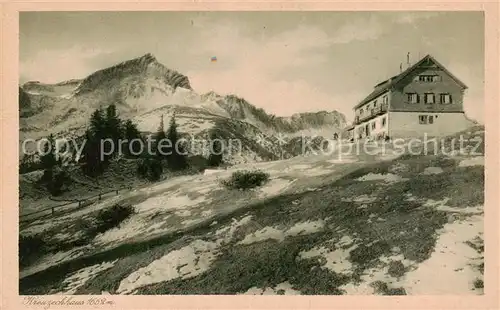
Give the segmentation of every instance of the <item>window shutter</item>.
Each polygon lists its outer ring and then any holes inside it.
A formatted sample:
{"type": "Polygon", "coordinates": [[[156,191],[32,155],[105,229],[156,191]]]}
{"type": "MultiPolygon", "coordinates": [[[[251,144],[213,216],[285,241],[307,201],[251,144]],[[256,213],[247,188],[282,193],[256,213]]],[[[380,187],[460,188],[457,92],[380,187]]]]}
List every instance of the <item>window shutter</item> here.
{"type": "Polygon", "coordinates": [[[420,103],[420,95],[418,94],[416,94],[416,100],[417,98],[416,102],[419,103],[420,103]]]}

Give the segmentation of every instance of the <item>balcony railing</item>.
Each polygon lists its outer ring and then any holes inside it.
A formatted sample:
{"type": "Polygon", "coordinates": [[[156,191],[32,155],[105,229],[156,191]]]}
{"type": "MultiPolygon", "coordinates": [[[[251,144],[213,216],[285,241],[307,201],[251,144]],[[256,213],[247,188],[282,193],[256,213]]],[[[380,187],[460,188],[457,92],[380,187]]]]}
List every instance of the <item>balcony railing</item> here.
{"type": "Polygon", "coordinates": [[[382,106],[375,107],[370,110],[368,110],[365,114],[358,116],[355,117],[355,124],[358,124],[362,122],[373,118],[379,115],[381,115],[387,112],[387,105],[380,105],[382,106]]]}

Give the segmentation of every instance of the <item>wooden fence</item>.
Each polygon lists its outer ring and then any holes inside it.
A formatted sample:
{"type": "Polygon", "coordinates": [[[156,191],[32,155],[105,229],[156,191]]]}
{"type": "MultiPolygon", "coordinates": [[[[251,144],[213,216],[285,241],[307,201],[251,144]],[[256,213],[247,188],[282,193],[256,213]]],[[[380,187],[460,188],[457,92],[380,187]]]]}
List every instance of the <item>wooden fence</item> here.
{"type": "Polygon", "coordinates": [[[124,188],[116,189],[105,192],[102,192],[98,194],[88,197],[84,199],[68,200],[57,200],[51,197],[50,199],[54,201],[60,201],[64,203],[58,205],[52,206],[45,208],[32,212],[20,215],[20,223],[25,223],[30,222],[44,218],[50,217],[65,211],[80,209],[88,206],[96,202],[101,200],[107,196],[111,193],[115,193],[115,195],[118,195],[120,191],[126,190],[130,191],[133,187],[128,187],[124,188]],[[64,210],[61,209],[64,208],[64,210]]]}

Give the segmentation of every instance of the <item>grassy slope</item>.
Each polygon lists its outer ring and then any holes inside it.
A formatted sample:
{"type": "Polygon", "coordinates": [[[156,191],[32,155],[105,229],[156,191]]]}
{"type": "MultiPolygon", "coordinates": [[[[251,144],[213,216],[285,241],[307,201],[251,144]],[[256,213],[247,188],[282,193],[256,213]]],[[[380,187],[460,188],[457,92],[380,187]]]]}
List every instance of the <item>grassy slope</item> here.
{"type": "MultiPolygon", "coordinates": [[[[68,201],[74,201],[80,199],[86,199],[102,193],[106,193],[118,189],[122,192],[126,191],[130,188],[137,188],[151,184],[149,181],[139,178],[137,174],[137,160],[133,159],[120,159],[117,161],[112,161],[110,165],[103,174],[96,178],[89,177],[83,173],[79,167],[70,167],[68,173],[71,179],[70,183],[62,194],[56,197],[48,198],[51,196],[45,187],[37,183],[43,171],[37,171],[26,174],[32,176],[27,176],[21,175],[19,184],[20,188],[20,214],[30,213],[48,207],[61,204],[68,201]]],[[[198,156],[192,156],[187,159],[191,168],[181,173],[187,175],[199,172],[204,169],[205,161],[198,156]]],[[[168,171],[165,163],[164,172],[161,179],[168,179],[178,174],[168,171]]],[[[107,197],[115,195],[111,192],[107,197]]]]}
{"type": "Polygon", "coordinates": [[[483,204],[484,174],[483,167],[457,167],[457,160],[418,156],[399,159],[362,168],[314,192],[279,196],[219,219],[217,226],[200,225],[183,235],[173,235],[150,242],[122,248],[119,255],[116,251],[73,265],[61,266],[33,277],[24,278],[20,284],[20,293],[47,293],[59,285],[69,270],[103,261],[120,258],[116,265],[88,282],[78,290],[78,294],[99,293],[103,291],[114,292],[122,279],[135,270],[148,264],[170,251],[180,248],[195,239],[210,239],[211,234],[217,229],[244,215],[253,215],[255,221],[237,231],[237,239],[266,226],[285,227],[308,220],[326,219],[327,229],[319,233],[288,238],[280,243],[270,240],[250,245],[229,244],[222,249],[222,254],[209,271],[191,279],[159,283],[141,288],[139,293],[152,294],[226,294],[243,292],[253,286],[262,287],[271,286],[287,280],[297,289],[306,294],[341,294],[339,286],[357,280],[363,271],[377,263],[379,257],[390,252],[393,247],[400,247],[405,257],[420,263],[428,258],[433,250],[437,230],[448,221],[447,213],[422,206],[422,202],[410,202],[406,200],[406,194],[433,199],[451,198],[447,205],[459,207],[483,204]],[[353,235],[363,243],[349,254],[356,271],[351,278],[320,268],[310,268],[322,264],[311,260],[296,260],[298,253],[333,239],[338,239],[345,235],[353,235]],[[359,182],[354,179],[368,173],[386,173],[395,163],[409,166],[409,171],[402,173],[402,177],[411,177],[413,182],[399,182],[387,187],[379,181],[359,182]],[[358,203],[343,201],[347,197],[355,197],[366,194],[375,196],[376,200],[365,209],[360,209],[358,203]],[[422,170],[430,166],[442,166],[445,173],[434,175],[421,175],[422,170]],[[375,216],[386,220],[367,224],[368,219],[375,216]]]}
{"type": "Polygon", "coordinates": [[[19,184],[20,186],[20,214],[33,212],[45,207],[61,204],[60,202],[56,202],[53,200],[71,200],[82,199],[99,194],[99,193],[132,186],[137,186],[146,183],[136,177],[136,164],[134,160],[121,160],[119,163],[113,162],[103,175],[98,178],[91,178],[83,174],[79,167],[70,167],[69,174],[71,181],[66,190],[60,196],[49,199],[50,195],[44,186],[37,184],[37,178],[27,178],[21,175],[19,184]]]}
{"type": "MultiPolygon", "coordinates": [[[[87,266],[117,259],[117,263],[110,269],[102,272],[77,290],[77,294],[99,294],[103,291],[114,293],[123,279],[133,272],[170,252],[181,248],[193,240],[215,240],[214,232],[245,216],[252,215],[253,219],[249,224],[237,229],[234,240],[221,248],[221,253],[208,271],[190,279],[178,279],[145,286],[139,289],[138,294],[223,294],[242,293],[252,287],[268,287],[287,281],[304,294],[342,294],[341,286],[348,283],[357,283],[366,270],[380,263],[379,259],[390,254],[394,247],[399,248],[405,258],[418,263],[427,260],[434,250],[438,230],[454,218],[449,213],[424,205],[429,200],[441,200],[448,197],[446,205],[455,209],[484,204],[484,166],[460,167],[459,162],[464,157],[420,156],[404,156],[397,159],[369,164],[346,164],[345,169],[304,181],[301,187],[299,178],[293,190],[252,204],[247,198],[243,208],[232,208],[205,222],[171,233],[164,234],[151,239],[133,243],[122,243],[113,249],[61,264],[20,280],[20,294],[45,294],[64,288],[63,280],[71,273],[87,266]],[[312,259],[306,260],[297,260],[297,254],[317,246],[325,246],[332,250],[336,248],[334,242],[345,236],[352,236],[360,246],[349,252],[349,260],[353,266],[353,273],[348,276],[320,267],[326,262],[312,259]],[[248,245],[236,245],[246,235],[268,226],[284,229],[308,220],[323,220],[326,224],[324,230],[312,234],[285,238],[282,242],[268,240],[248,245]],[[357,178],[370,173],[384,173],[391,172],[409,180],[388,185],[381,181],[358,182],[357,178]],[[444,173],[427,175],[422,173],[428,167],[441,167],[444,173]],[[372,202],[360,203],[348,199],[366,195],[372,198],[372,202]],[[315,191],[306,190],[305,186],[314,183],[315,191]],[[409,194],[417,199],[412,201],[407,198],[409,194]],[[214,220],[218,221],[216,225],[209,225],[214,220]]],[[[219,205],[237,200],[243,193],[218,192],[213,193],[221,199],[212,203],[219,205]]],[[[384,288],[386,294],[404,293],[404,288],[384,288]]]]}
{"type": "MultiPolygon", "coordinates": [[[[176,280],[148,286],[140,289],[140,293],[161,294],[226,294],[243,292],[254,286],[260,287],[273,286],[285,281],[290,281],[295,288],[306,294],[339,294],[339,285],[354,281],[367,268],[375,266],[378,258],[384,254],[389,255],[392,247],[399,246],[405,257],[421,263],[432,253],[435,240],[435,231],[448,221],[445,213],[421,207],[421,204],[405,201],[405,195],[408,191],[417,196],[429,197],[429,185],[440,184],[441,190],[434,198],[441,198],[443,193],[449,194],[455,193],[450,204],[459,206],[483,204],[482,194],[472,196],[467,193],[483,193],[483,174],[481,168],[468,168],[466,174],[453,166],[448,168],[445,175],[417,177],[414,173],[427,164],[433,165],[430,159],[419,158],[415,160],[403,160],[398,162],[411,165],[415,172],[410,172],[416,182],[412,185],[408,182],[399,183],[392,186],[381,186],[375,182],[369,185],[354,181],[354,177],[370,172],[382,173],[387,171],[388,165],[377,165],[365,168],[317,191],[301,195],[280,197],[256,207],[248,213],[256,217],[255,227],[247,227],[245,233],[250,233],[259,227],[272,226],[291,226],[295,223],[311,220],[325,219],[331,216],[327,222],[328,229],[319,233],[291,238],[281,243],[272,240],[250,245],[229,246],[224,249],[224,253],[207,273],[189,280],[176,280]],[[363,245],[350,252],[350,260],[355,266],[356,273],[351,279],[327,270],[316,268],[311,271],[311,267],[322,263],[311,261],[296,261],[298,253],[333,239],[339,239],[345,235],[356,235],[363,245]],[[359,209],[354,202],[343,202],[342,198],[374,193],[377,198],[367,209],[359,209]],[[371,214],[386,220],[368,225],[367,220],[371,214]],[[474,183],[472,191],[462,190],[474,183]],[[405,231],[406,235],[401,235],[400,231],[405,231]],[[300,201],[294,206],[291,202],[300,201]]],[[[88,283],[81,291],[82,293],[99,283],[98,279],[88,283]]],[[[108,278],[114,271],[109,270],[108,278]]]]}

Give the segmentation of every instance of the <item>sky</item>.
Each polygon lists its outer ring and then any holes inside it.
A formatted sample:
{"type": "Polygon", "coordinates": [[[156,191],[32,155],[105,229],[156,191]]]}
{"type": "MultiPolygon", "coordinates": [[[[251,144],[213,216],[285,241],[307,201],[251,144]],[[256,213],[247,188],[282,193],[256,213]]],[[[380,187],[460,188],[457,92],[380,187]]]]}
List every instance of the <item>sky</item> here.
{"type": "Polygon", "coordinates": [[[194,90],[200,93],[211,91],[221,94],[235,94],[270,113],[285,116],[300,112],[326,110],[336,110],[346,115],[348,121],[353,119],[353,106],[369,94],[376,84],[399,73],[401,63],[405,66],[408,52],[412,64],[429,53],[469,87],[464,98],[464,108],[470,117],[483,122],[484,92],[484,16],[482,12],[21,12],[20,17],[20,83],[33,80],[49,83],[84,77],[95,71],[151,52],[165,66],[188,76],[194,90]],[[210,61],[213,56],[217,57],[217,62],[210,61]]]}

